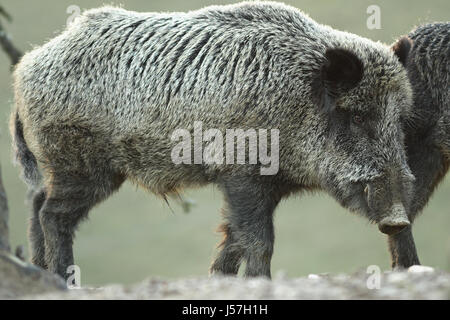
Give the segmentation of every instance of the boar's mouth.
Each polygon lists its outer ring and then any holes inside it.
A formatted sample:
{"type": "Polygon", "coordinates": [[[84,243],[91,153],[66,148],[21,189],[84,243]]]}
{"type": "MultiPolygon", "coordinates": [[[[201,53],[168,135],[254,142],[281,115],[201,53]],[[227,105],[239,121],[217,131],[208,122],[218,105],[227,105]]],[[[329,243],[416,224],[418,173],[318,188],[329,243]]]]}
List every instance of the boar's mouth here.
{"type": "Polygon", "coordinates": [[[374,181],[366,181],[353,182],[349,189],[352,191],[342,201],[344,206],[349,209],[354,211],[358,211],[364,214],[371,221],[377,224],[380,231],[388,235],[395,235],[411,224],[407,215],[405,207],[401,201],[394,201],[386,194],[373,186],[374,181]]]}
{"type": "Polygon", "coordinates": [[[395,235],[410,225],[410,222],[405,207],[401,201],[393,199],[390,194],[383,190],[381,192],[369,182],[364,186],[364,195],[369,209],[375,217],[374,221],[376,221],[381,232],[390,235],[395,235]]]}
{"type": "MultiPolygon", "coordinates": [[[[341,202],[344,207],[352,211],[362,213],[365,215],[369,214],[370,210],[364,191],[363,193],[364,188],[364,184],[360,182],[352,182],[347,188],[349,192],[343,198],[341,202]]],[[[370,221],[372,219],[369,217],[370,221]]]]}

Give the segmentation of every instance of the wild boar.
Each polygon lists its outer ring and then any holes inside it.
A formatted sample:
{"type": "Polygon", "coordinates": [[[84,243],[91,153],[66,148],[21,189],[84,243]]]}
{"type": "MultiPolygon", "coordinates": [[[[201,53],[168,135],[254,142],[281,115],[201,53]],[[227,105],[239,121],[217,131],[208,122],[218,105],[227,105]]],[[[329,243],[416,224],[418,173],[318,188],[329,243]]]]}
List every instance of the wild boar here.
{"type": "MultiPolygon", "coordinates": [[[[397,41],[394,45],[394,49],[398,52],[403,52],[404,61],[412,87],[414,99],[412,113],[403,119],[408,163],[411,170],[416,179],[413,190],[410,206],[407,210],[411,224],[427,203],[434,190],[446,175],[450,162],[450,23],[443,22],[424,25],[417,28],[397,41]]],[[[392,258],[392,267],[397,268],[406,268],[420,263],[412,234],[411,225],[399,233],[389,236],[389,246],[392,258]]]]}
{"type": "MultiPolygon", "coordinates": [[[[345,207],[361,213],[387,233],[395,233],[410,224],[405,210],[414,178],[407,165],[400,117],[409,113],[412,101],[411,89],[405,69],[388,46],[319,24],[295,8],[272,2],[245,2],[236,5],[214,6],[187,13],[140,13],[109,7],[86,11],[60,35],[25,55],[14,71],[15,107],[11,117],[11,130],[18,159],[24,169],[25,179],[35,192],[30,231],[32,262],[66,277],[66,268],[74,263],[72,246],[75,229],[93,206],[111,195],[127,179],[163,197],[187,187],[214,184],[224,192],[226,202],[222,230],[226,236],[210,269],[211,273],[236,274],[242,261],[246,262],[245,276],[269,276],[274,240],[273,213],[281,199],[301,190],[324,190],[345,207]],[[174,151],[180,142],[174,138],[174,131],[183,134],[194,132],[196,123],[214,132],[215,139],[232,129],[241,130],[230,143],[231,147],[241,146],[260,153],[259,159],[249,155],[236,160],[201,162],[188,156],[186,161],[173,161],[174,151]],[[261,156],[263,150],[273,155],[277,163],[273,172],[265,173],[266,165],[261,156]],[[255,133],[271,129],[270,145],[261,133],[256,146],[255,133]]],[[[215,143],[216,156],[225,153],[219,142],[215,143]]]]}

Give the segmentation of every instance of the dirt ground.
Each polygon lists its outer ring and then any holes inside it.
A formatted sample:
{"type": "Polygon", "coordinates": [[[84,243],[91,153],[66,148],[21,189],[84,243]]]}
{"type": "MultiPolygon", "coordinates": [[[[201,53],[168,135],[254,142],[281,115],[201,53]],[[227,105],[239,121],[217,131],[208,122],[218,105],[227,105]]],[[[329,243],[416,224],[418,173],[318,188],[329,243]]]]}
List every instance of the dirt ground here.
{"type": "MultiPolygon", "coordinates": [[[[343,274],[333,275],[324,274],[320,275],[311,274],[307,277],[297,278],[287,278],[282,272],[275,275],[272,281],[265,279],[247,279],[228,277],[200,277],[169,280],[157,278],[152,278],[131,286],[113,285],[97,288],[85,288],[36,294],[36,290],[29,294],[15,296],[10,292],[9,296],[3,298],[36,299],[177,299],[303,299],[446,299],[450,299],[450,273],[435,270],[429,267],[415,266],[406,271],[382,272],[378,277],[376,273],[367,273],[365,269],[350,275],[343,274]]],[[[0,295],[5,293],[5,288],[0,288],[0,295]]]]}

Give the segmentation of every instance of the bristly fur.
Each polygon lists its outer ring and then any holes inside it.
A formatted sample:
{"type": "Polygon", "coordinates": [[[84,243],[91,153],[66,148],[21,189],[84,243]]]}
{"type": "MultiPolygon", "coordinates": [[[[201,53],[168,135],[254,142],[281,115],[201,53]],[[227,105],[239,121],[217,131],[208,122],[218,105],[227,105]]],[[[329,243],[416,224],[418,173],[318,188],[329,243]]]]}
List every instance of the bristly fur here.
{"type": "MultiPolygon", "coordinates": [[[[192,185],[216,184],[225,192],[227,205],[227,237],[218,257],[211,267],[212,272],[235,273],[241,260],[247,261],[246,276],[269,275],[274,240],[272,215],[280,199],[293,192],[304,189],[325,190],[347,208],[361,212],[374,222],[389,214],[392,204],[408,201],[402,184],[409,184],[411,176],[407,167],[399,118],[408,115],[412,98],[410,87],[405,70],[387,46],[319,24],[295,8],[274,2],[245,2],[236,5],[214,6],[187,13],[140,13],[109,7],[86,11],[60,35],[25,55],[14,72],[16,108],[14,112],[23,125],[25,147],[30,150],[43,170],[43,191],[39,192],[42,208],[34,210],[33,240],[33,262],[65,276],[65,266],[73,263],[72,240],[75,227],[94,205],[105,199],[128,178],[161,196],[192,185]],[[169,138],[176,128],[192,130],[195,121],[202,121],[205,128],[280,129],[279,172],[273,176],[259,176],[259,165],[174,165],[170,156],[175,143],[169,138]],[[368,205],[362,190],[367,182],[386,192],[371,198],[368,205]],[[355,115],[366,120],[355,125],[355,115]]],[[[17,131],[16,122],[12,120],[12,133],[17,131]]]]}

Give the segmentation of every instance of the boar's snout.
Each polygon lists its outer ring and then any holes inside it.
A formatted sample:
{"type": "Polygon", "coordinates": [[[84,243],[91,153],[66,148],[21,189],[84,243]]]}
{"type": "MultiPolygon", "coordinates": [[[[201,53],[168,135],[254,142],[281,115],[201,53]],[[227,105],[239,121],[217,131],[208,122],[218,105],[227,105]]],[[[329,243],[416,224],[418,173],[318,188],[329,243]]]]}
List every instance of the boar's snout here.
{"type": "Polygon", "coordinates": [[[371,220],[377,223],[378,227],[381,232],[389,235],[393,235],[398,233],[412,224],[408,217],[407,210],[409,208],[411,196],[410,196],[413,186],[414,176],[410,174],[409,169],[402,167],[397,171],[395,166],[386,170],[386,172],[375,179],[368,181],[364,189],[364,193],[367,201],[371,220]]]}
{"type": "Polygon", "coordinates": [[[385,217],[378,223],[378,227],[381,232],[389,235],[393,235],[398,233],[411,224],[409,220],[404,207],[401,203],[398,203],[393,205],[390,216],[385,217]]]}

